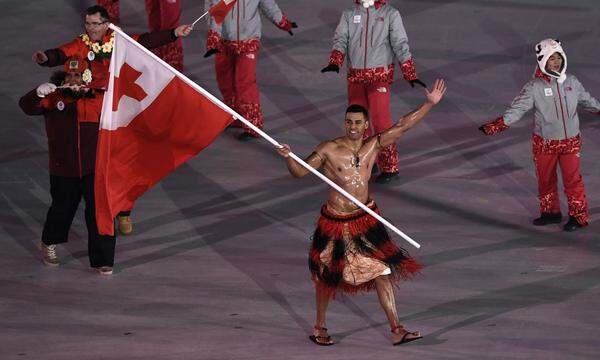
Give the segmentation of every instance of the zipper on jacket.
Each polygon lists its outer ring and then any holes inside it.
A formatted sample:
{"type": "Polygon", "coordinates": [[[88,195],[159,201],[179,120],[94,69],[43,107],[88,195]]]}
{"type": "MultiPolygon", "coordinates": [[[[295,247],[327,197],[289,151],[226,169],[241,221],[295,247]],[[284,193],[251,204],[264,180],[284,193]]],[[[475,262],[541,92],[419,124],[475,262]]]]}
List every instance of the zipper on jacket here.
{"type": "Polygon", "coordinates": [[[364,32],[364,30],[361,26],[361,33],[359,39],[359,48],[362,47],[362,40],[364,32]]]}
{"type": "Polygon", "coordinates": [[[556,82],[556,85],[559,99],[560,103],[561,110],[561,114],[563,125],[565,135],[565,139],[569,138],[568,137],[567,135],[566,124],[564,116],[564,111],[562,101],[562,95],[560,91],[558,82],[556,82]]]}
{"type": "Polygon", "coordinates": [[[365,31],[365,48],[364,63],[364,67],[362,68],[366,69],[367,67],[367,63],[368,47],[368,43],[369,23],[369,10],[367,7],[366,11],[367,13],[367,17],[365,31]]]}
{"type": "MultiPolygon", "coordinates": [[[[373,43],[374,35],[375,31],[373,31],[371,32],[370,47],[373,48],[373,43]]],[[[375,17],[375,24],[377,24],[377,17],[375,17]]]]}
{"type": "Polygon", "coordinates": [[[557,119],[559,119],[559,116],[557,103],[555,99],[554,98],[555,110],[557,119]]]}
{"type": "Polygon", "coordinates": [[[237,10],[237,41],[239,45],[240,39],[240,1],[236,2],[237,10]]]}
{"type": "Polygon", "coordinates": [[[567,117],[567,121],[570,121],[571,118],[568,109],[569,111],[569,107],[567,97],[565,92],[564,98],[565,100],[565,110],[567,117]]]}

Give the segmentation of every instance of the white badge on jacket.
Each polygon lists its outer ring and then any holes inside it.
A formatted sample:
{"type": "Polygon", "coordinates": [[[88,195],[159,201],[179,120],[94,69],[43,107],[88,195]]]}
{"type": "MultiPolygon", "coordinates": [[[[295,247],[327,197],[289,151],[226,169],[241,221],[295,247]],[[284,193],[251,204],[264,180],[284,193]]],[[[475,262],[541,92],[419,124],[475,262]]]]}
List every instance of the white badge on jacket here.
{"type": "Polygon", "coordinates": [[[361,21],[361,15],[355,15],[354,18],[353,22],[356,23],[360,23],[361,21]]]}
{"type": "Polygon", "coordinates": [[[544,90],[545,96],[550,97],[548,96],[553,96],[553,92],[551,88],[544,88],[544,90]]]}

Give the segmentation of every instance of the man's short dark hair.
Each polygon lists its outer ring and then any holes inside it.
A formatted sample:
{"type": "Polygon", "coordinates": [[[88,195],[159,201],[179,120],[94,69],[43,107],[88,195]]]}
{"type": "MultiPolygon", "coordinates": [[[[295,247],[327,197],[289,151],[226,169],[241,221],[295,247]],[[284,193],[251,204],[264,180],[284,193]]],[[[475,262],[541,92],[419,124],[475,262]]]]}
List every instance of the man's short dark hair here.
{"type": "Polygon", "coordinates": [[[93,15],[97,13],[99,13],[101,17],[104,21],[110,21],[110,16],[106,8],[100,5],[93,5],[95,6],[88,7],[86,11],[86,15],[93,15]]]}
{"type": "Polygon", "coordinates": [[[368,119],[368,110],[364,107],[358,104],[352,104],[346,108],[346,114],[349,113],[361,113],[364,115],[365,119],[368,119]]]}

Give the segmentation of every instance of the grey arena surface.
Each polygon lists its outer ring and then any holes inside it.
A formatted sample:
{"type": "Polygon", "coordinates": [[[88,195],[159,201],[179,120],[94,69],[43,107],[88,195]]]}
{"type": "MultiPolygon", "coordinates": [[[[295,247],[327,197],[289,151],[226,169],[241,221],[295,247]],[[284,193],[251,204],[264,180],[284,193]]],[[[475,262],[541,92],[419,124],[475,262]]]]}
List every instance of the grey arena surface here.
{"type": "MultiPolygon", "coordinates": [[[[600,116],[581,112],[583,141],[582,166],[591,216],[589,228],[565,234],[558,225],[536,228],[530,222],[538,213],[535,172],[531,152],[532,114],[499,136],[485,137],[476,128],[499,115],[532,75],[535,65],[532,46],[545,37],[560,37],[569,58],[569,69],[593,95],[600,98],[599,41],[600,2],[596,0],[461,0],[390,0],[402,13],[420,78],[430,85],[438,76],[448,80],[447,97],[424,121],[398,141],[401,179],[388,185],[372,184],[372,195],[387,218],[423,245],[419,250],[393,237],[426,265],[420,277],[400,285],[396,295],[401,320],[409,328],[423,331],[424,340],[392,348],[388,326],[375,294],[339,298],[330,305],[328,326],[337,344],[332,347],[317,347],[308,340],[314,321],[314,292],[307,268],[307,248],[327,187],[312,175],[297,181],[288,174],[283,161],[264,140],[240,144],[234,137],[240,130],[227,130],[211,146],[167,177],[138,201],[134,210],[135,235],[118,238],[114,276],[102,277],[90,271],[82,209],[77,214],[68,245],[58,246],[63,265],[58,268],[43,267],[36,248],[49,203],[46,141],[42,118],[23,115],[17,104],[19,97],[48,79],[51,70],[34,65],[30,58],[35,50],[52,47],[72,39],[81,32],[81,15],[91,1],[39,1],[3,0],[0,25],[2,47],[0,161],[0,359],[595,359],[600,358],[600,234],[600,116]]],[[[299,26],[293,38],[266,22],[258,72],[267,132],[305,157],[319,142],[342,134],[343,112],[347,104],[345,74],[319,73],[328,60],[332,36],[342,10],[352,4],[351,0],[278,0],[280,6],[299,26]]],[[[186,75],[218,96],[212,59],[204,59],[205,23],[184,40],[186,75]]],[[[422,89],[412,89],[397,73],[393,89],[393,113],[396,118],[418,106],[424,98],[422,89]]],[[[121,26],[130,34],[147,31],[143,1],[122,0],[121,26]]],[[[189,22],[203,12],[203,1],[183,0],[183,22],[189,22]]]]}

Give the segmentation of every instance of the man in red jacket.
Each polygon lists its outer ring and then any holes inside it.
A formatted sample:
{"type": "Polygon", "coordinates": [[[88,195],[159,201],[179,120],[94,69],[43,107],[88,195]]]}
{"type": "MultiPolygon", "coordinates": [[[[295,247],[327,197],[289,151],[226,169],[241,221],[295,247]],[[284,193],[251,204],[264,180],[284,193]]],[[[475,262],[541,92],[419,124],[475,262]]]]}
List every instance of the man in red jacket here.
{"type": "MultiPolygon", "coordinates": [[[[108,84],[108,72],[112,50],[114,35],[108,26],[111,19],[108,11],[104,7],[97,5],[87,8],[85,18],[85,32],[72,41],[53,49],[35,52],[32,57],[33,61],[39,65],[50,67],[62,65],[68,57],[77,56],[87,60],[92,75],[92,79],[88,87],[96,90],[96,96],[100,98],[98,105],[100,113],[103,93],[108,84]]],[[[150,49],[160,49],[179,40],[178,38],[188,36],[192,29],[191,25],[182,25],[178,27],[132,36],[142,45],[150,49]]],[[[130,208],[119,214],[119,231],[125,235],[131,234],[133,230],[130,215],[130,208]]]]}
{"type": "Polygon", "coordinates": [[[91,77],[87,62],[80,58],[74,57],[68,59],[64,66],[64,72],[59,72],[54,75],[51,82],[42,84],[22,97],[19,103],[24,112],[29,115],[43,115],[45,119],[49,156],[50,190],[52,202],[47,214],[39,247],[42,253],[42,261],[49,266],[60,266],[56,250],[57,244],[67,242],[69,229],[82,197],[85,202],[85,219],[88,232],[88,253],[91,267],[103,275],[112,275],[116,237],[99,235],[96,224],[94,194],[94,172],[100,113],[102,98],[96,91],[88,87],[91,77]]]}
{"type": "MultiPolygon", "coordinates": [[[[104,7],[96,5],[87,9],[85,17],[85,32],[73,40],[56,48],[43,51],[36,51],[32,57],[33,61],[41,66],[51,67],[63,65],[68,57],[77,56],[87,60],[94,79],[89,85],[90,88],[105,90],[108,83],[108,72],[114,39],[114,34],[109,28],[109,14],[104,7]]],[[[156,48],[175,41],[179,38],[189,35],[192,30],[192,25],[182,25],[175,28],[131,36],[142,45],[150,49],[156,48]]]]}

